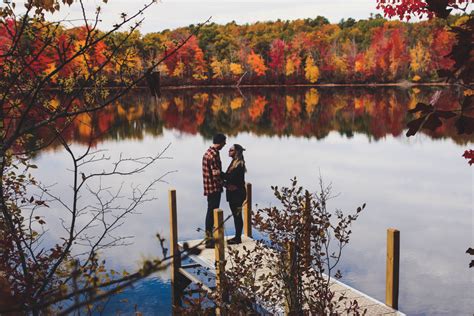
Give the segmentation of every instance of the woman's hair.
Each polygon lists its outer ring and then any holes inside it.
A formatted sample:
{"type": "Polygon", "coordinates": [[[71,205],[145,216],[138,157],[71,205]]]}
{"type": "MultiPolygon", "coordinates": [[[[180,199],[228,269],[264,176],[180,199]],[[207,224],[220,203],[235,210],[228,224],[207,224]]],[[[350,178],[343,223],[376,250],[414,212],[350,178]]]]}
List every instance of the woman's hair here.
{"type": "Polygon", "coordinates": [[[245,151],[245,148],[238,144],[234,144],[233,146],[235,153],[235,155],[232,161],[230,167],[229,165],[229,170],[232,170],[241,165],[243,166],[245,172],[247,171],[243,154],[243,151],[245,151]]]}

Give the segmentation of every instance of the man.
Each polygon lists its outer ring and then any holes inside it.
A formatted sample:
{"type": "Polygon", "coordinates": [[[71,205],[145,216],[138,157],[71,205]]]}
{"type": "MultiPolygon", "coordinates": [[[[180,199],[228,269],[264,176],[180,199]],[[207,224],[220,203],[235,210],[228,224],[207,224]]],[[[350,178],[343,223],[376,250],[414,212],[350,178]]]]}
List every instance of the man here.
{"type": "Polygon", "coordinates": [[[204,189],[204,195],[207,196],[207,210],[205,226],[206,232],[206,248],[214,248],[214,242],[212,235],[214,226],[214,218],[213,213],[214,209],[219,208],[220,204],[221,194],[223,190],[223,181],[221,176],[222,172],[222,167],[219,152],[226,144],[226,136],[222,134],[216,134],[213,138],[213,144],[204,154],[202,162],[203,179],[204,189]]]}

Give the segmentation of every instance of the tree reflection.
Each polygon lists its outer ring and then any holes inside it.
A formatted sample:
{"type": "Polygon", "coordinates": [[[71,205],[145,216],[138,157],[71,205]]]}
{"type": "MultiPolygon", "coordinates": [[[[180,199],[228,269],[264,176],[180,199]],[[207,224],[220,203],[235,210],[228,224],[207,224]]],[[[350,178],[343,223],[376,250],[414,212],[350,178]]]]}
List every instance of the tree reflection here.
{"type": "MultiPolygon", "coordinates": [[[[81,143],[89,142],[92,135],[95,143],[109,139],[141,139],[148,134],[156,136],[162,134],[164,128],[176,130],[189,134],[200,134],[207,138],[219,131],[232,136],[242,132],[249,132],[256,135],[309,137],[324,138],[333,130],[349,138],[358,133],[366,134],[371,140],[378,140],[387,136],[402,136],[407,121],[415,117],[411,114],[407,114],[407,110],[414,107],[418,102],[428,102],[434,88],[414,88],[410,89],[392,88],[312,88],[282,87],[263,89],[246,89],[241,91],[233,89],[165,90],[159,100],[149,96],[143,90],[136,91],[95,115],[81,114],[76,117],[69,128],[63,131],[63,137],[81,143]]],[[[449,137],[461,145],[474,140],[470,135],[458,135],[453,122],[447,121],[435,131],[426,133],[433,138],[449,137]]],[[[459,108],[459,100],[456,91],[447,89],[443,94],[443,108],[447,110],[459,108]]],[[[49,133],[45,130],[35,136],[46,139],[49,133]]],[[[55,100],[61,102],[59,95],[55,100]]]]}

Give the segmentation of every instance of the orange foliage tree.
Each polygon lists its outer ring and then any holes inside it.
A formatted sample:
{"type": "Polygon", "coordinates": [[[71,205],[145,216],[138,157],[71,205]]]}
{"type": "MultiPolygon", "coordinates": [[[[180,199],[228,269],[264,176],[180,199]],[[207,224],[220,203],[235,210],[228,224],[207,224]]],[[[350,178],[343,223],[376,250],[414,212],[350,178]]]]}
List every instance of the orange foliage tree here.
{"type": "Polygon", "coordinates": [[[248,56],[247,57],[247,62],[249,65],[252,71],[258,76],[264,76],[267,69],[264,60],[261,55],[260,55],[256,53],[252,50],[248,56]]]}

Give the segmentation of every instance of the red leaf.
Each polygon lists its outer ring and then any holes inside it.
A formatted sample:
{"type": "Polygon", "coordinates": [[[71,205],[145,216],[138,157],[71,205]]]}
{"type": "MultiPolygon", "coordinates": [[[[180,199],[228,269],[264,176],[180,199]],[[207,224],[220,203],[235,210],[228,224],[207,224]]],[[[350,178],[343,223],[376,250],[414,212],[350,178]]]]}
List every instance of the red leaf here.
{"type": "MultiPolygon", "coordinates": [[[[465,159],[469,159],[468,163],[470,164],[468,165],[472,165],[474,162],[474,150],[466,150],[463,155],[463,156],[465,159]]],[[[474,252],[474,250],[470,248],[469,247],[468,251],[470,250],[474,252]]]]}

